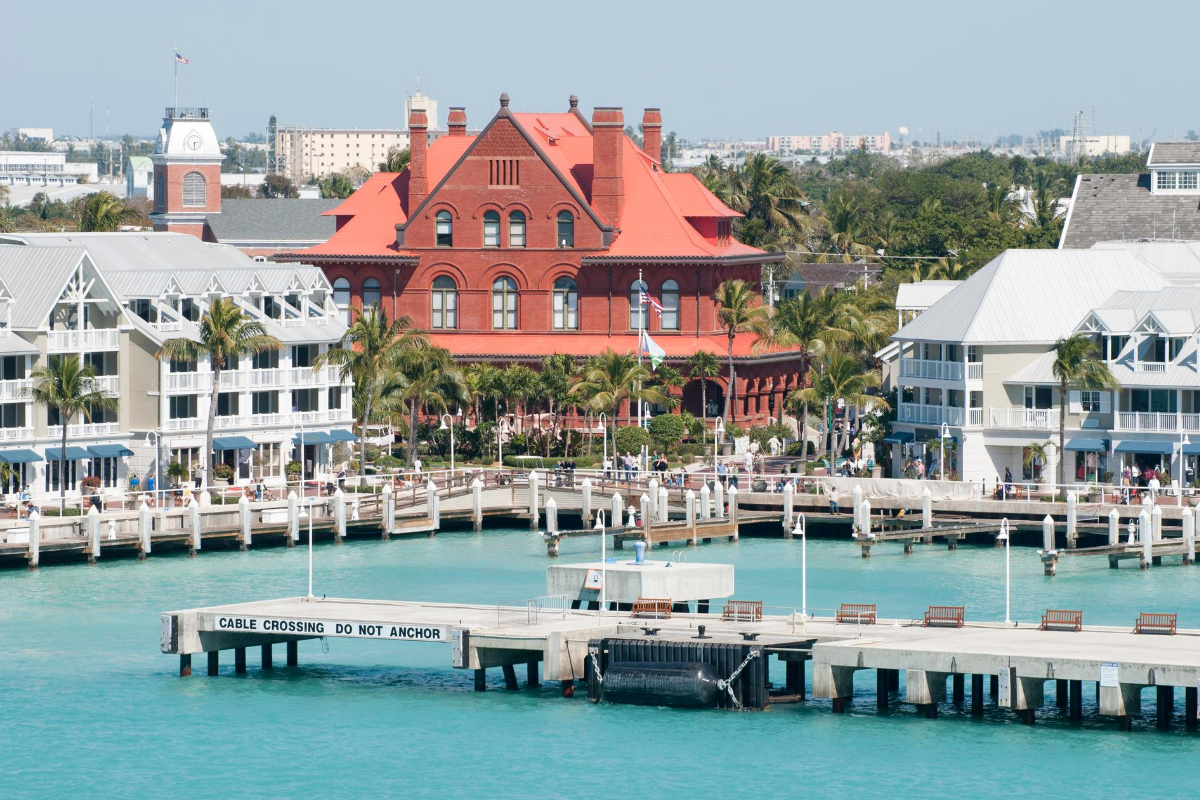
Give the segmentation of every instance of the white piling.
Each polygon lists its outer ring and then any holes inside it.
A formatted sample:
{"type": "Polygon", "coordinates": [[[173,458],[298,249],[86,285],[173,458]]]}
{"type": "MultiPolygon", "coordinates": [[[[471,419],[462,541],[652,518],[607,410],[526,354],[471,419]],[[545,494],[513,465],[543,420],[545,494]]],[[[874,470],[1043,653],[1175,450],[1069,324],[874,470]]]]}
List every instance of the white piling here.
{"type": "Polygon", "coordinates": [[[852,519],[856,522],[858,522],[858,514],[863,498],[863,491],[861,485],[856,484],[853,488],[852,493],[852,519]]]}
{"type": "Polygon", "coordinates": [[[440,498],[435,484],[431,477],[426,485],[427,497],[427,506],[429,513],[429,517],[434,526],[435,530],[440,529],[440,498]]]}
{"type": "Polygon", "coordinates": [[[660,487],[658,491],[657,502],[658,510],[657,521],[660,523],[665,523],[669,521],[668,490],[664,487],[660,487]]]}
{"type": "Polygon", "coordinates": [[[547,533],[558,533],[558,527],[557,504],[553,497],[548,497],[545,503],[546,523],[546,529],[547,533]]]}
{"type": "Polygon", "coordinates": [[[696,497],[694,490],[688,489],[684,496],[685,513],[686,523],[689,528],[694,527],[696,520],[696,511],[695,507],[696,497]]]}
{"type": "Polygon", "coordinates": [[[1077,514],[1078,498],[1076,492],[1068,492],[1066,499],[1067,514],[1066,531],[1067,544],[1068,548],[1075,548],[1077,533],[1077,514]]]}
{"type": "Polygon", "coordinates": [[[792,523],[794,500],[794,488],[792,483],[789,479],[784,485],[783,490],[783,507],[782,526],[784,531],[785,537],[790,537],[792,527],[792,523]]]}
{"type": "Polygon", "coordinates": [[[138,509],[139,525],[139,532],[142,542],[143,555],[150,555],[152,546],[152,516],[151,511],[144,499],[138,509]]]}
{"type": "Polygon", "coordinates": [[[40,556],[40,514],[30,514],[28,519],[29,531],[29,557],[28,564],[30,569],[35,569],[39,566],[40,556]]]}
{"type": "Polygon", "coordinates": [[[346,496],[339,485],[333,496],[334,500],[334,511],[336,531],[339,538],[344,539],[347,534],[347,521],[346,496]]]}
{"type": "Polygon", "coordinates": [[[1139,538],[1143,546],[1142,562],[1141,568],[1150,568],[1152,561],[1152,557],[1153,537],[1151,525],[1151,516],[1144,508],[1138,517],[1139,538]]]}
{"type": "Polygon", "coordinates": [[[728,499],[729,509],[729,517],[733,527],[733,533],[730,541],[738,541],[739,537],[738,518],[738,496],[739,492],[737,487],[730,487],[728,499]]]}
{"type": "Polygon", "coordinates": [[[713,505],[714,517],[720,519],[724,517],[724,489],[723,484],[719,481],[714,482],[713,505]]]}
{"type": "Polygon", "coordinates": [[[93,563],[101,556],[100,531],[100,517],[99,510],[96,506],[92,506],[88,511],[86,519],[89,540],[91,545],[91,559],[93,563]]]}
{"type": "Polygon", "coordinates": [[[1162,507],[1156,504],[1151,512],[1152,540],[1157,541],[1162,539],[1162,507]]]}
{"type": "Polygon", "coordinates": [[[648,495],[644,492],[639,499],[640,511],[643,529],[649,529],[651,526],[651,520],[653,513],[652,503],[648,495]]]}
{"type": "Polygon", "coordinates": [[[1043,520],[1043,549],[1047,554],[1055,552],[1055,539],[1054,520],[1048,513],[1043,520]]]}
{"type": "Polygon", "coordinates": [[[536,470],[532,470],[529,474],[529,504],[530,526],[530,530],[537,530],[539,526],[539,489],[540,477],[536,470]]]}
{"type": "Polygon", "coordinates": [[[656,478],[651,478],[648,483],[647,488],[647,494],[651,501],[651,511],[653,522],[660,522],[657,500],[658,496],[659,483],[656,478]]]}
{"type": "Polygon", "coordinates": [[[477,532],[481,531],[482,527],[483,512],[482,507],[482,481],[477,477],[471,482],[472,506],[472,521],[474,530],[477,532]]]}
{"type": "Polygon", "coordinates": [[[611,497],[609,521],[610,526],[616,528],[620,528],[624,510],[623,500],[619,493],[614,492],[611,497]]]}
{"type": "Polygon", "coordinates": [[[1120,515],[1118,510],[1115,508],[1110,511],[1108,518],[1108,541],[1109,545],[1115,545],[1119,543],[1119,529],[1120,515]]]}
{"type": "Polygon", "coordinates": [[[927,529],[932,528],[932,495],[927,485],[922,492],[922,528],[927,529]]]}
{"type": "Polygon", "coordinates": [[[248,498],[243,494],[238,502],[238,513],[244,548],[248,548],[252,543],[252,515],[248,498]]]}
{"type": "Polygon", "coordinates": [[[187,510],[192,538],[192,546],[195,551],[201,550],[201,521],[198,502],[194,495],[188,505],[187,510]]]}
{"type": "Polygon", "coordinates": [[[585,477],[581,484],[581,518],[583,527],[587,527],[593,517],[592,506],[592,484],[589,478],[585,477]]]}
{"type": "Polygon", "coordinates": [[[393,491],[390,482],[383,485],[382,494],[382,505],[383,525],[384,535],[389,536],[393,533],[395,524],[395,503],[393,491]]]}
{"type": "Polygon", "coordinates": [[[298,499],[295,490],[291,490],[287,498],[288,518],[288,526],[292,541],[296,543],[299,539],[299,516],[298,499]]]}
{"type": "Polygon", "coordinates": [[[871,537],[871,513],[872,507],[869,498],[863,500],[860,509],[859,524],[861,533],[866,536],[871,537]]]}
{"type": "Polygon", "coordinates": [[[1196,531],[1195,524],[1196,520],[1193,510],[1190,506],[1184,506],[1181,513],[1183,534],[1186,543],[1187,551],[1187,563],[1191,564],[1195,562],[1195,535],[1196,531]]]}
{"type": "Polygon", "coordinates": [[[712,511],[711,494],[707,482],[702,484],[699,496],[699,510],[701,519],[710,519],[712,511]]]}

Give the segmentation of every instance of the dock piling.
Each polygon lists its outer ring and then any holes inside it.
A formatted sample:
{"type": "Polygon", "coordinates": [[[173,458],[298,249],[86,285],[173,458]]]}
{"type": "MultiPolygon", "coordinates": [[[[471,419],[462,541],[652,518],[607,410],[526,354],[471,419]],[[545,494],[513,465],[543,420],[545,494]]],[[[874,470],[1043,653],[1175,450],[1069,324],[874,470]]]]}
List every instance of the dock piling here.
{"type": "Polygon", "coordinates": [[[1142,552],[1139,565],[1140,569],[1149,569],[1153,561],[1152,549],[1153,541],[1153,537],[1150,514],[1143,508],[1138,517],[1138,531],[1139,539],[1143,546],[1142,552]]]}
{"type": "Polygon", "coordinates": [[[38,568],[40,557],[40,515],[31,516],[27,521],[29,526],[29,540],[28,565],[29,569],[34,570],[38,568]]]}
{"type": "Polygon", "coordinates": [[[1082,704],[1083,680],[1071,680],[1069,683],[1069,720],[1074,723],[1078,723],[1082,722],[1082,704]]]}
{"type": "Polygon", "coordinates": [[[189,552],[189,556],[195,556],[201,549],[201,524],[198,504],[195,496],[193,496],[187,508],[187,514],[191,532],[189,552]]]}
{"type": "Polygon", "coordinates": [[[1056,679],[1056,706],[1059,708],[1067,708],[1069,701],[1068,681],[1061,679],[1056,679]]]}
{"type": "Polygon", "coordinates": [[[793,521],[794,489],[791,481],[784,482],[783,491],[783,505],[782,526],[785,539],[792,539],[793,521]]]}
{"type": "Polygon", "coordinates": [[[247,671],[246,656],[246,647],[239,647],[234,650],[235,658],[235,674],[245,674],[247,671]]]}
{"type": "Polygon", "coordinates": [[[210,677],[214,677],[219,675],[219,651],[215,650],[207,651],[207,675],[210,677]]]}
{"type": "Polygon", "coordinates": [[[591,524],[593,519],[592,498],[592,484],[589,478],[585,477],[581,484],[581,515],[582,527],[586,528],[591,524]]]}
{"type": "Polygon", "coordinates": [[[248,498],[244,494],[239,498],[238,505],[238,516],[241,530],[240,543],[240,551],[247,551],[251,545],[252,541],[252,535],[251,512],[248,498]]]}
{"type": "Polygon", "coordinates": [[[738,499],[739,493],[737,487],[730,487],[728,495],[729,513],[729,517],[733,527],[732,535],[730,541],[737,542],[739,539],[738,514],[738,499]]]}
{"type": "Polygon", "coordinates": [[[479,692],[486,691],[486,670],[482,668],[478,668],[474,670],[474,691],[479,692]]]}
{"type": "Polygon", "coordinates": [[[952,690],[953,696],[952,700],[955,705],[960,706],[964,704],[965,700],[965,674],[961,673],[954,673],[952,676],[952,690]]]}
{"type": "Polygon", "coordinates": [[[299,513],[298,500],[295,490],[291,490],[287,498],[288,522],[289,535],[287,537],[287,547],[293,547],[299,539],[299,513]]]}
{"type": "Polygon", "coordinates": [[[394,529],[395,521],[395,503],[393,491],[390,483],[384,483],[382,490],[382,540],[388,541],[394,529]]]}
{"type": "Polygon", "coordinates": [[[261,668],[265,670],[273,669],[273,661],[272,644],[263,644],[261,647],[261,668]]]}
{"type": "Polygon", "coordinates": [[[922,528],[927,529],[932,528],[932,495],[927,485],[923,490],[921,495],[922,509],[922,528]]]}
{"type": "Polygon", "coordinates": [[[540,685],[539,674],[539,662],[535,660],[527,662],[527,679],[526,684],[527,688],[535,688],[540,685]]]}
{"type": "MultiPolygon", "coordinates": [[[[472,480],[471,486],[472,504],[472,512],[471,519],[474,532],[479,533],[482,531],[483,510],[482,505],[482,481],[477,477],[472,480]]],[[[589,505],[590,495],[590,486],[585,478],[585,507],[589,505]]],[[[584,521],[587,522],[586,515],[584,521]]]]}
{"type": "Polygon", "coordinates": [[[609,526],[615,529],[622,527],[623,511],[624,513],[623,499],[620,494],[614,491],[611,497],[610,509],[609,526]]]}
{"type": "Polygon", "coordinates": [[[346,496],[340,486],[335,491],[333,498],[333,506],[335,521],[335,544],[342,544],[347,534],[347,519],[346,496]]]}
{"type": "Polygon", "coordinates": [[[718,519],[723,518],[725,513],[724,504],[724,486],[719,480],[714,482],[713,493],[713,516],[718,519]]]}
{"type": "Polygon", "coordinates": [[[1117,509],[1113,508],[1108,516],[1108,544],[1112,546],[1119,544],[1120,526],[1120,515],[1117,509]]]}
{"type": "Polygon", "coordinates": [[[877,686],[876,690],[877,702],[877,710],[884,711],[888,709],[889,699],[889,684],[888,673],[886,669],[876,669],[877,686]]]}
{"type": "Polygon", "coordinates": [[[546,524],[546,530],[548,534],[558,533],[558,516],[557,503],[553,497],[548,497],[545,504],[546,524]]]}
{"type": "Polygon", "coordinates": [[[1152,538],[1155,542],[1163,539],[1162,530],[1162,507],[1156,504],[1151,511],[1151,522],[1152,538]]]}
{"type": "Polygon", "coordinates": [[[532,470],[529,474],[528,482],[529,490],[529,502],[530,530],[538,530],[539,526],[539,494],[540,476],[536,470],[532,470]]]}
{"type": "Polygon", "coordinates": [[[179,677],[189,677],[192,673],[192,659],[191,654],[181,654],[179,657],[179,677]]]}
{"type": "Polygon", "coordinates": [[[138,555],[139,560],[144,561],[151,552],[152,542],[152,519],[151,512],[146,502],[143,500],[138,510],[139,533],[140,537],[140,545],[138,555]]]}
{"type": "Polygon", "coordinates": [[[669,520],[669,508],[668,501],[669,495],[668,490],[664,487],[660,487],[658,491],[658,522],[666,524],[669,520]]]}
{"type": "Polygon", "coordinates": [[[99,509],[93,505],[89,510],[86,516],[86,523],[88,535],[88,540],[90,544],[90,551],[88,555],[88,561],[89,565],[95,565],[101,553],[100,534],[100,520],[99,509]]]}
{"type": "Polygon", "coordinates": [[[288,667],[293,667],[298,666],[298,641],[290,641],[286,643],[286,663],[288,667]]]}
{"type": "Polygon", "coordinates": [[[699,495],[700,511],[700,519],[711,519],[711,493],[707,481],[702,484],[699,495]]]}
{"type": "Polygon", "coordinates": [[[1074,492],[1068,492],[1066,499],[1066,543],[1068,549],[1074,549],[1077,543],[1078,495],[1074,492]]]}
{"type": "Polygon", "coordinates": [[[976,673],[972,675],[971,698],[971,714],[975,717],[979,717],[983,715],[984,705],[984,675],[976,673]]]}
{"type": "Polygon", "coordinates": [[[1195,732],[1198,727],[1198,693],[1198,687],[1193,686],[1185,688],[1185,729],[1190,732],[1195,732]]]}
{"type": "Polygon", "coordinates": [[[519,688],[516,677],[514,665],[508,664],[504,664],[502,669],[506,690],[515,690],[519,688]]]}
{"type": "Polygon", "coordinates": [[[1160,685],[1156,687],[1157,691],[1157,728],[1161,731],[1168,731],[1171,726],[1171,719],[1173,714],[1174,698],[1174,687],[1170,685],[1160,685]]]}
{"type": "Polygon", "coordinates": [[[1181,513],[1183,534],[1186,544],[1186,552],[1183,563],[1190,565],[1195,563],[1195,514],[1190,506],[1185,506],[1181,513]]]}
{"type": "MultiPolygon", "coordinates": [[[[435,532],[440,529],[440,499],[436,485],[431,477],[427,483],[426,489],[427,509],[429,518],[433,526],[435,532]]],[[[535,524],[533,530],[537,529],[535,524]]]]}

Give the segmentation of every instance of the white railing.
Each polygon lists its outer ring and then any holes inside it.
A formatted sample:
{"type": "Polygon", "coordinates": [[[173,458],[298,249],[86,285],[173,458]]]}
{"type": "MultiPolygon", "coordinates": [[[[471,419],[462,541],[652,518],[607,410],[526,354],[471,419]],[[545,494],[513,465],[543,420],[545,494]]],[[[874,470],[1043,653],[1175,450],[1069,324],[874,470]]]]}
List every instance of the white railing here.
{"type": "Polygon", "coordinates": [[[33,383],[32,379],[0,380],[0,400],[6,401],[23,400],[29,400],[28,392],[32,389],[33,383]]]}
{"type": "Polygon", "coordinates": [[[983,424],[983,408],[972,408],[968,410],[968,424],[972,426],[981,427],[983,424]]]}
{"type": "Polygon", "coordinates": [[[50,331],[47,338],[47,353],[53,353],[97,351],[119,349],[120,339],[120,331],[116,329],[89,329],[87,330],[62,330],[50,331]]]}
{"type": "Polygon", "coordinates": [[[964,420],[964,409],[954,407],[928,406],[913,404],[901,404],[899,411],[899,420],[903,422],[910,422],[926,424],[946,424],[958,426],[962,425],[964,420]]]}
{"type": "Polygon", "coordinates": [[[200,428],[205,422],[198,418],[179,418],[177,419],[168,419],[164,427],[167,432],[173,432],[190,431],[200,428]]]}
{"type": "Polygon", "coordinates": [[[938,361],[908,358],[900,360],[900,377],[907,377],[931,379],[956,380],[962,380],[962,362],[938,361]]]}
{"type": "Polygon", "coordinates": [[[981,362],[967,362],[967,379],[973,381],[981,381],[983,378],[983,366],[981,362]]]}
{"type": "Polygon", "coordinates": [[[96,390],[101,391],[109,395],[115,396],[119,395],[119,376],[115,375],[105,375],[94,377],[94,386],[96,390]]]}
{"type": "Polygon", "coordinates": [[[1167,364],[1162,362],[1135,362],[1135,372],[1154,373],[1166,373],[1167,364]]]}
{"type": "Polygon", "coordinates": [[[0,441],[28,440],[33,438],[33,429],[30,427],[21,427],[19,428],[0,428],[0,441]]]}
{"type": "MultiPolygon", "coordinates": [[[[104,423],[76,423],[68,426],[68,437],[90,437],[114,435],[119,432],[119,422],[106,422],[104,423]]],[[[47,436],[52,439],[59,439],[62,435],[62,425],[57,425],[47,426],[47,436]]]]}
{"type": "Polygon", "coordinates": [[[1057,427],[1059,419],[1058,409],[999,408],[992,406],[989,410],[989,427],[1015,429],[1044,429],[1048,430],[1057,427]]]}
{"type": "Polygon", "coordinates": [[[1178,432],[1182,423],[1182,429],[1187,432],[1200,432],[1200,414],[1181,414],[1146,412],[1117,412],[1117,430],[1134,431],[1178,432]]]}

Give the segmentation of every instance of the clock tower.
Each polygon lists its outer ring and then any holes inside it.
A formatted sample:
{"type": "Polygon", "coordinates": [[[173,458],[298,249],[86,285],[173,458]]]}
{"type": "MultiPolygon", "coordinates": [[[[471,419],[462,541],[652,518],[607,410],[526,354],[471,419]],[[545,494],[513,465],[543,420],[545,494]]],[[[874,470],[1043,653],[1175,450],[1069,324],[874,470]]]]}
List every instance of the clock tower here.
{"type": "Polygon", "coordinates": [[[220,171],[224,158],[219,146],[219,141],[209,119],[208,108],[166,108],[155,150],[152,154],[155,208],[151,215],[154,230],[190,233],[202,239],[212,240],[206,224],[207,215],[220,212],[221,200],[220,171]]]}

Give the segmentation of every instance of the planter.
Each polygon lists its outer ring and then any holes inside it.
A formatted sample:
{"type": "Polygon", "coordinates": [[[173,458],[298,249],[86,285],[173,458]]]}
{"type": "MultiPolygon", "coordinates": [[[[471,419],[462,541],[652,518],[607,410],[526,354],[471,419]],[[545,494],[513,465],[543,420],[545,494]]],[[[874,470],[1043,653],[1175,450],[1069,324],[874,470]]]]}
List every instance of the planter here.
{"type": "Polygon", "coordinates": [[[760,479],[752,482],[751,487],[752,492],[767,492],[767,485],[765,481],[760,479]]]}
{"type": "Polygon", "coordinates": [[[86,497],[95,495],[98,492],[98,488],[93,486],[85,485],[81,487],[81,494],[86,497]]]}

